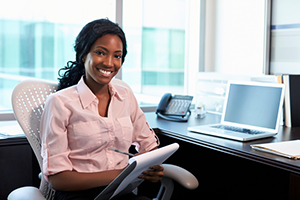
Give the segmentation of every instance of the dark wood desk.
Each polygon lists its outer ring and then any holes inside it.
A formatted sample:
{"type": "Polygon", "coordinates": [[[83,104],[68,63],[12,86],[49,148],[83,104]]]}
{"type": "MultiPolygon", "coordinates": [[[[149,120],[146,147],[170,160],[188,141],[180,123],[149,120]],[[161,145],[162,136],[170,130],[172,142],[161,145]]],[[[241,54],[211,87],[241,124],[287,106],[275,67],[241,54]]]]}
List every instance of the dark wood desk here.
{"type": "MultiPolygon", "coordinates": [[[[274,137],[267,138],[248,142],[242,142],[194,133],[187,131],[187,127],[197,125],[220,122],[220,115],[207,114],[204,119],[197,119],[192,115],[187,123],[167,121],[156,117],[155,113],[146,113],[147,120],[159,137],[163,146],[177,141],[181,147],[167,162],[178,165],[190,170],[198,179],[201,185],[194,191],[188,193],[192,199],[197,196],[213,199],[296,199],[300,199],[300,160],[297,161],[258,151],[251,149],[250,145],[254,144],[272,142],[278,142],[290,140],[300,139],[300,128],[292,128],[280,127],[279,133],[274,137]]],[[[184,198],[189,199],[185,195],[181,197],[180,192],[175,190],[178,194],[175,193],[174,198],[184,198]]]]}
{"type": "MultiPolygon", "coordinates": [[[[249,199],[276,199],[280,200],[289,199],[300,199],[300,161],[296,161],[265,153],[252,150],[250,146],[252,144],[300,139],[300,128],[281,128],[277,136],[269,138],[247,142],[241,142],[188,132],[186,127],[196,125],[214,123],[220,121],[220,116],[208,114],[204,119],[196,119],[192,115],[188,123],[172,122],[160,119],[153,113],[146,113],[147,119],[150,125],[158,135],[162,146],[175,142],[180,143],[180,148],[167,162],[183,167],[193,173],[199,180],[199,187],[195,190],[191,191],[187,190],[176,184],[172,200],[183,199],[249,199]]],[[[16,188],[27,185],[39,186],[38,174],[40,171],[37,161],[26,139],[27,138],[11,138],[0,140],[0,171],[1,175],[0,188],[0,199],[6,199],[9,192],[16,188]]],[[[152,183],[147,183],[148,187],[144,187],[145,193],[149,194],[149,187],[155,187],[152,183]]],[[[153,197],[157,194],[154,190],[153,197]]]]}
{"type": "Polygon", "coordinates": [[[0,199],[7,199],[8,194],[13,190],[20,187],[25,186],[34,186],[39,187],[40,179],[39,181],[38,175],[40,171],[38,163],[32,150],[26,138],[24,137],[14,137],[16,138],[0,139],[0,177],[1,175],[0,182],[0,199]]]}

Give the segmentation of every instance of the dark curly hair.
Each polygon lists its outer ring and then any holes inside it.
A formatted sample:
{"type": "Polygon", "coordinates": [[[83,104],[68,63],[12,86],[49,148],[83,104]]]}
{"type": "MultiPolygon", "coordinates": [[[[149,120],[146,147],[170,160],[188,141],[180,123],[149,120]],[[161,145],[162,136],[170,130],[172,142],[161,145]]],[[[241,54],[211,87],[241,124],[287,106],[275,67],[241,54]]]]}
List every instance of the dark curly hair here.
{"type": "Polygon", "coordinates": [[[60,69],[58,73],[59,77],[58,79],[59,81],[58,90],[60,90],[76,84],[77,84],[80,79],[85,73],[85,69],[83,60],[85,56],[89,53],[90,49],[97,39],[107,34],[113,34],[118,36],[121,40],[123,44],[122,63],[123,64],[125,57],[127,53],[127,45],[125,35],[123,31],[118,24],[114,23],[107,19],[99,19],[88,23],[82,29],[78,35],[75,42],[74,49],[76,53],[76,61],[68,61],[66,66],[60,69]]]}

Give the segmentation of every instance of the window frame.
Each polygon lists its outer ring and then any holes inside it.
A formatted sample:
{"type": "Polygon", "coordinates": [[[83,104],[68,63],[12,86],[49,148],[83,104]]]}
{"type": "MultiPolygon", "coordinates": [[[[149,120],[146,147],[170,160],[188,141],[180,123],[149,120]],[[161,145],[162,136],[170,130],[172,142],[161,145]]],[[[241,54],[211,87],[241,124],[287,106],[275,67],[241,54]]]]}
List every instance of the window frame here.
{"type": "MultiPolygon", "coordinates": [[[[188,28],[187,29],[187,35],[185,39],[186,42],[185,51],[189,53],[185,53],[185,65],[184,74],[185,78],[184,89],[184,93],[195,96],[196,86],[196,79],[195,72],[204,71],[204,57],[205,57],[204,53],[205,47],[204,43],[205,39],[204,34],[205,36],[205,31],[199,31],[201,30],[205,30],[205,18],[206,0],[197,1],[199,0],[186,0],[186,9],[193,9],[194,11],[200,8],[201,9],[196,12],[200,14],[196,16],[200,19],[200,24],[199,29],[195,33],[188,28]],[[188,39],[190,37],[195,37],[196,34],[196,43],[194,40],[193,42],[188,39]],[[195,51],[195,44],[200,45],[195,51]],[[196,59],[191,59],[191,57],[196,57],[196,59]],[[196,8],[194,5],[197,4],[196,8]],[[193,46],[189,44],[194,44],[193,46]],[[192,62],[189,60],[193,60],[192,62]],[[193,77],[195,78],[188,78],[193,77]]],[[[123,22],[123,0],[116,0],[116,21],[122,28],[123,22]]],[[[15,117],[12,110],[4,110],[0,112],[0,121],[4,121],[15,120],[15,117]]],[[[141,104],[140,107],[145,112],[152,112],[156,110],[157,105],[149,104],[141,104]]],[[[122,79],[122,70],[119,70],[118,75],[117,73],[116,78],[122,79]]],[[[190,13],[186,20],[192,20],[192,14],[190,13]]]]}

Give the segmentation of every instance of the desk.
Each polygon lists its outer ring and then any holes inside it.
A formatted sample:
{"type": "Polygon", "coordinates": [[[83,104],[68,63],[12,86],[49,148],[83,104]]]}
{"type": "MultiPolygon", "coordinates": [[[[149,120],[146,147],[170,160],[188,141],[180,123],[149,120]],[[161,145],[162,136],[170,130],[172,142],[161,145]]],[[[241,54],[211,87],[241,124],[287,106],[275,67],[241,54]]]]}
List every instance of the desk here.
{"type": "MultiPolygon", "coordinates": [[[[8,194],[13,190],[20,187],[25,186],[35,186],[39,187],[40,179],[39,181],[38,175],[40,171],[38,163],[32,150],[24,134],[23,136],[14,136],[10,138],[6,138],[0,137],[0,184],[0,199],[7,199],[8,194]]],[[[10,126],[11,125],[17,124],[17,122],[9,122],[5,121],[0,123],[0,132],[5,130],[3,124],[10,126]]]]}
{"type": "MultiPolygon", "coordinates": [[[[160,119],[153,113],[145,113],[149,124],[155,131],[160,139],[162,146],[175,142],[180,144],[179,150],[167,160],[167,163],[178,165],[192,172],[199,180],[199,187],[195,190],[189,191],[175,184],[175,190],[171,200],[184,199],[228,199],[232,200],[237,199],[241,200],[266,199],[278,200],[291,199],[300,199],[300,161],[296,161],[257,151],[251,149],[250,145],[259,143],[287,141],[288,140],[300,139],[300,128],[289,128],[281,127],[277,136],[269,138],[247,142],[241,142],[199,134],[194,134],[187,131],[187,127],[190,126],[220,122],[220,116],[209,114],[203,119],[196,119],[192,115],[187,123],[178,122],[172,122],[160,119]]],[[[0,199],[6,199],[8,193],[14,189],[26,185],[30,185],[39,186],[38,174],[40,171],[37,161],[25,137],[21,138],[12,138],[0,140],[0,199]]],[[[149,193],[149,187],[144,187],[145,194],[149,193]]],[[[153,195],[158,194],[154,190],[153,195]]],[[[152,187],[155,185],[147,183],[152,187]]]]}
{"type": "MultiPolygon", "coordinates": [[[[203,195],[212,199],[295,199],[300,199],[300,161],[293,160],[262,152],[251,149],[250,145],[259,143],[276,142],[298,139],[300,139],[300,128],[292,128],[280,127],[279,133],[274,137],[246,142],[242,142],[194,133],[187,131],[187,127],[190,126],[219,122],[221,116],[212,114],[208,114],[204,119],[196,119],[193,114],[187,123],[167,121],[156,117],[155,113],[146,113],[147,120],[149,124],[155,131],[160,139],[163,146],[177,141],[181,147],[167,162],[181,166],[189,170],[198,178],[200,185],[195,191],[189,192],[193,197],[198,196],[202,197],[203,195]]],[[[175,194],[177,198],[181,194],[175,194]]]]}

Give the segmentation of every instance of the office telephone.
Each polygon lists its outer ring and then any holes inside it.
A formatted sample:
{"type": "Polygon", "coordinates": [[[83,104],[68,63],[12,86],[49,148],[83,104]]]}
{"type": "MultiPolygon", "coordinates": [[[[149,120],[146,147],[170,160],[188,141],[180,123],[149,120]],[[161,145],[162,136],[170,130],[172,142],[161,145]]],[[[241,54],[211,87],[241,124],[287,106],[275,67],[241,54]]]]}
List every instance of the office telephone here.
{"type": "Polygon", "coordinates": [[[174,95],[173,97],[171,93],[167,93],[165,94],[164,94],[159,103],[156,112],[157,115],[162,118],[168,120],[180,122],[187,122],[190,115],[190,111],[189,108],[191,104],[193,98],[192,96],[184,95],[174,95]]]}

